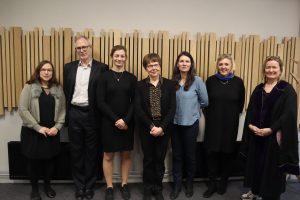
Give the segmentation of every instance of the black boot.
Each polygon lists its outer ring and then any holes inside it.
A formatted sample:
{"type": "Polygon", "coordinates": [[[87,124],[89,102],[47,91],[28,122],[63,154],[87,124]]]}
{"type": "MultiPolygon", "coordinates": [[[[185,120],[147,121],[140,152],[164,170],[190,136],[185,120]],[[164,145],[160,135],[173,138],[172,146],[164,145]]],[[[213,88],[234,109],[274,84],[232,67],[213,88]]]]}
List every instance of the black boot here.
{"type": "Polygon", "coordinates": [[[226,179],[221,179],[218,189],[217,193],[221,195],[225,194],[226,193],[228,180],[226,179]]]}
{"type": "Polygon", "coordinates": [[[210,181],[208,184],[208,189],[203,193],[203,197],[205,198],[209,198],[210,197],[215,193],[217,189],[216,186],[216,182],[214,181],[210,181]]]}
{"type": "Polygon", "coordinates": [[[33,181],[31,182],[32,186],[32,191],[30,196],[31,198],[31,200],[41,200],[41,196],[40,195],[37,181],[33,181]]]}
{"type": "Polygon", "coordinates": [[[186,197],[190,198],[191,197],[192,197],[194,193],[193,186],[193,182],[190,182],[186,184],[186,189],[185,193],[186,197]]]}
{"type": "Polygon", "coordinates": [[[170,194],[170,199],[174,200],[175,199],[178,197],[181,191],[181,185],[179,185],[175,184],[170,194]]]}
{"type": "Polygon", "coordinates": [[[50,184],[50,181],[45,181],[44,184],[44,190],[46,195],[50,198],[54,198],[56,195],[56,193],[53,189],[50,184]]]}

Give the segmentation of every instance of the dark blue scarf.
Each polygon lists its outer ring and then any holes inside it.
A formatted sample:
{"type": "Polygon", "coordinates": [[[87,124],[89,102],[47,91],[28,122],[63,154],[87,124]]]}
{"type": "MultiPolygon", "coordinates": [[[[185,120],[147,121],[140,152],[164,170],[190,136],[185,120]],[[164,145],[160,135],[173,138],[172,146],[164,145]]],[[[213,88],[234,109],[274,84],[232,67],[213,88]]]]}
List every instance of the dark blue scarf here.
{"type": "Polygon", "coordinates": [[[218,72],[214,75],[216,75],[216,77],[222,81],[226,81],[231,80],[234,76],[234,74],[230,72],[228,75],[224,76],[222,75],[218,72]]]}

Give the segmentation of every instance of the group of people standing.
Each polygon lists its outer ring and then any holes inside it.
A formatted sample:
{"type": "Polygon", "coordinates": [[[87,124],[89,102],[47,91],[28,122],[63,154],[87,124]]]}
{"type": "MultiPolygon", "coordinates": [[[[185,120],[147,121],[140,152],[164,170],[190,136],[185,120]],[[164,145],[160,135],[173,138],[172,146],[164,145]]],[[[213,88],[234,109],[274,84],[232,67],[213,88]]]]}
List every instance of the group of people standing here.
{"type": "MultiPolygon", "coordinates": [[[[120,45],[114,46],[111,51],[112,66],[110,67],[93,59],[90,40],[83,35],[75,38],[75,47],[79,60],[66,64],[63,71],[64,85],[60,86],[55,76],[53,63],[46,61],[41,61],[20,95],[19,113],[22,119],[21,140],[22,153],[28,158],[28,174],[32,185],[31,200],[41,200],[38,185],[38,168],[44,169],[44,189],[47,196],[53,198],[57,195],[49,183],[54,169],[54,159],[60,149],[59,132],[65,123],[68,128],[73,176],[76,200],[92,199],[94,195],[94,186],[98,176],[98,167],[102,158],[103,173],[106,181],[105,200],[114,200],[113,165],[115,152],[120,152],[121,174],[120,191],[123,199],[130,199],[130,189],[128,185],[128,178],[131,161],[130,155],[133,149],[134,129],[138,129],[143,155],[143,200],[149,200],[154,196],[156,200],[164,200],[162,182],[165,170],[164,162],[170,138],[172,146],[173,186],[169,199],[177,199],[183,187],[187,198],[193,196],[194,191],[193,184],[196,168],[196,143],[199,130],[199,121],[202,109],[206,120],[204,144],[206,149],[206,156],[208,172],[208,187],[202,197],[209,198],[216,192],[223,195],[226,191],[227,183],[235,156],[235,150],[240,115],[243,111],[245,96],[245,88],[242,80],[234,74],[234,61],[230,55],[225,54],[218,57],[216,67],[216,74],[208,78],[205,85],[201,78],[196,75],[194,59],[189,52],[183,51],[178,56],[173,70],[172,81],[161,76],[162,63],[159,54],[151,53],[144,56],[142,64],[148,75],[145,79],[138,81],[134,75],[126,71],[127,49],[120,45]]],[[[264,199],[278,199],[284,190],[284,172],[299,174],[297,126],[297,100],[295,91],[291,85],[280,79],[283,70],[281,58],[273,56],[266,59],[263,66],[264,82],[256,87],[251,97],[245,121],[241,152],[247,158],[246,163],[245,185],[252,189],[240,198],[247,199],[260,196],[264,199]]]]}

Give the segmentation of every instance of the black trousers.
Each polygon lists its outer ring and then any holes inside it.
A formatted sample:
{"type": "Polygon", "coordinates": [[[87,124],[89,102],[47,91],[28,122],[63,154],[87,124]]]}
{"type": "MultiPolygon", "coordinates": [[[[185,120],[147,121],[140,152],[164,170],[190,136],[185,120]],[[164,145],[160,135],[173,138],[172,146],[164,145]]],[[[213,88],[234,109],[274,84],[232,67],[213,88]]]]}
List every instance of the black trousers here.
{"type": "Polygon", "coordinates": [[[234,153],[230,153],[216,152],[207,151],[207,161],[208,173],[208,177],[210,180],[211,181],[216,181],[217,178],[219,173],[217,172],[220,172],[221,180],[227,181],[228,177],[230,176],[232,165],[234,158],[234,153]]]}
{"type": "Polygon", "coordinates": [[[144,157],[143,160],[143,182],[144,186],[146,189],[157,190],[162,190],[162,182],[164,175],[165,171],[165,167],[164,162],[168,146],[168,143],[170,138],[170,134],[166,131],[164,135],[162,136],[155,137],[151,135],[150,134],[150,130],[142,127],[141,126],[140,131],[141,144],[144,157]]]}
{"type": "Polygon", "coordinates": [[[190,126],[186,126],[174,125],[171,135],[172,148],[173,166],[173,175],[174,185],[181,188],[182,180],[182,174],[183,166],[185,163],[185,168],[186,180],[187,184],[191,184],[193,180],[196,168],[196,153],[197,137],[199,130],[199,122],[197,119],[194,124],[190,126]]]}
{"type": "Polygon", "coordinates": [[[71,154],[72,166],[72,170],[73,178],[76,189],[93,189],[95,183],[97,179],[100,156],[99,135],[98,137],[99,131],[97,129],[94,118],[92,120],[88,111],[80,110],[74,107],[71,107],[69,113],[69,127],[68,131],[69,137],[71,154]]]}

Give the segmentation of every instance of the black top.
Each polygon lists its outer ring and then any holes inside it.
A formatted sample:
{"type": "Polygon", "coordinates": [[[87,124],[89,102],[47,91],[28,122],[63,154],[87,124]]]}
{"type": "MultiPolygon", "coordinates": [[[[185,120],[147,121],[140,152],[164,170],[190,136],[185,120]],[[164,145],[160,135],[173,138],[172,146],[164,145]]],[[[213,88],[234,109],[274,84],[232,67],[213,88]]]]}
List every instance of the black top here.
{"type": "MultiPolygon", "coordinates": [[[[150,88],[148,82],[147,84],[147,79],[143,79],[137,83],[135,98],[135,112],[139,121],[139,125],[146,129],[150,130],[150,126],[153,124],[153,120],[151,111],[150,106],[150,88]]],[[[168,127],[172,124],[175,113],[176,105],[176,99],[175,84],[173,81],[163,78],[162,77],[161,92],[161,97],[160,101],[161,109],[161,121],[160,126],[163,130],[165,132],[168,127]]]]}
{"type": "Polygon", "coordinates": [[[209,150],[215,152],[224,152],[228,153],[233,152],[237,136],[239,123],[239,117],[244,105],[245,91],[243,81],[239,77],[235,76],[230,80],[224,82],[219,79],[214,75],[207,79],[206,84],[209,100],[209,106],[205,110],[205,119],[206,123],[205,130],[205,139],[204,137],[205,147],[209,150]]]}
{"type": "MultiPolygon", "coordinates": [[[[27,157],[33,159],[43,159],[50,158],[58,154],[60,150],[60,138],[59,133],[54,136],[48,136],[46,137],[42,134],[38,133],[33,129],[23,126],[21,132],[21,149],[23,154],[27,157]]],[[[54,120],[55,110],[55,98],[51,95],[46,95],[44,89],[39,98],[40,121],[40,125],[48,128],[52,128],[55,124],[54,120]]]]}
{"type": "Polygon", "coordinates": [[[103,148],[104,152],[112,152],[132,150],[133,148],[133,109],[134,93],[137,80],[135,76],[130,73],[126,71],[119,73],[109,70],[103,74],[100,79],[97,89],[97,104],[98,108],[103,115],[101,128],[102,130],[102,138],[103,148]],[[123,119],[128,126],[128,130],[121,130],[117,128],[114,124],[119,119],[123,119]]]}

